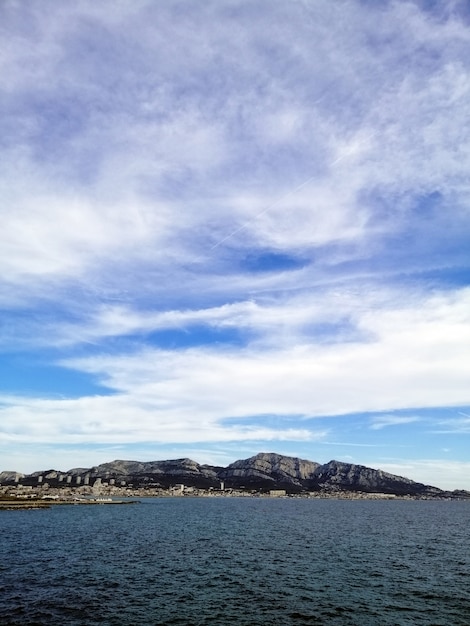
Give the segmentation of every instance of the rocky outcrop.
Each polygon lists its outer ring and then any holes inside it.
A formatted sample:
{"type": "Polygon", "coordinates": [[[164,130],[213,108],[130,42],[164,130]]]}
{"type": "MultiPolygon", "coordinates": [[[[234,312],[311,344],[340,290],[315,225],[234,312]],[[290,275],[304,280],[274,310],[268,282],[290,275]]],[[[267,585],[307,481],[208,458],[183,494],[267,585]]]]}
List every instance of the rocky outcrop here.
{"type": "Polygon", "coordinates": [[[119,460],[97,466],[86,471],[92,479],[100,478],[104,480],[119,480],[137,484],[146,483],[158,484],[162,486],[178,483],[184,483],[191,486],[206,487],[218,485],[217,468],[205,465],[201,465],[187,458],[173,460],[142,462],[119,460]]]}
{"type": "Polygon", "coordinates": [[[255,456],[234,462],[220,472],[218,476],[229,485],[239,485],[274,488],[275,487],[301,490],[319,466],[318,463],[293,457],[289,457],[273,453],[260,453],[255,456]]]}
{"type": "Polygon", "coordinates": [[[217,487],[221,484],[217,474],[222,468],[199,464],[187,458],[171,460],[145,462],[122,460],[117,460],[88,468],[73,468],[65,472],[54,470],[39,471],[24,477],[23,484],[34,485],[47,482],[51,487],[92,485],[98,480],[119,486],[130,486],[134,487],[149,486],[161,487],[165,488],[179,483],[200,488],[217,487]]]}
{"type": "Polygon", "coordinates": [[[336,487],[350,491],[376,492],[405,495],[406,494],[417,494],[422,493],[431,488],[421,483],[418,483],[406,478],[387,473],[381,470],[377,470],[360,465],[350,464],[333,460],[329,463],[319,466],[311,476],[310,486],[316,488],[323,486],[336,487]]]}
{"type": "Polygon", "coordinates": [[[26,476],[25,475],[17,472],[11,471],[4,471],[0,472],[0,484],[12,484],[17,483],[22,479],[26,476]]]}
{"type": "Polygon", "coordinates": [[[349,464],[333,460],[323,465],[314,462],[272,453],[261,453],[248,459],[236,461],[223,470],[219,474],[229,485],[262,488],[284,488],[289,491],[313,490],[358,491],[372,493],[376,492],[400,495],[417,495],[427,493],[440,493],[441,490],[415,482],[409,479],[360,465],[349,464]]]}

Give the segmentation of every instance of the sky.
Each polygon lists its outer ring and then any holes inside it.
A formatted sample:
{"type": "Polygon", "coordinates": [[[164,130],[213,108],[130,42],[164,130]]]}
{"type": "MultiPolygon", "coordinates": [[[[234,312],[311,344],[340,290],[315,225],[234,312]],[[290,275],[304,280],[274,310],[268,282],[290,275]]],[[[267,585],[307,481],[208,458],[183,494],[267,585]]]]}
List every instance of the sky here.
{"type": "Polygon", "coordinates": [[[381,469],[446,489],[470,488],[470,9],[467,1],[309,0],[113,0],[68,2],[4,0],[0,5],[0,469],[24,472],[90,466],[116,459],[153,460],[186,458],[220,466],[262,452],[275,452],[324,463],[334,459],[381,469]]]}

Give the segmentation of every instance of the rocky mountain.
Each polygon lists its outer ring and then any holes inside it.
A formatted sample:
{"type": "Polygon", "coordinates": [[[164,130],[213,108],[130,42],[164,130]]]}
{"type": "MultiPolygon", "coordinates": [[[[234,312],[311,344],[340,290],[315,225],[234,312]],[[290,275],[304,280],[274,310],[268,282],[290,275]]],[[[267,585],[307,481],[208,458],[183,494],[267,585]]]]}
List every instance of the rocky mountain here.
{"type": "Polygon", "coordinates": [[[164,487],[178,483],[182,483],[200,488],[219,486],[218,472],[221,468],[201,465],[187,458],[182,459],[148,462],[124,461],[115,461],[94,467],[86,471],[85,477],[88,473],[91,479],[100,478],[104,480],[112,479],[130,481],[140,483],[157,483],[164,487]]]}
{"type": "Polygon", "coordinates": [[[238,460],[219,472],[217,476],[229,485],[238,486],[242,485],[257,488],[284,488],[290,490],[302,490],[307,484],[314,472],[320,467],[319,463],[281,455],[273,453],[261,453],[244,460],[238,460]]]}
{"type": "Polygon", "coordinates": [[[17,472],[11,471],[3,471],[1,472],[0,473],[0,485],[5,484],[18,482],[23,479],[25,475],[17,472]]]}
{"type": "Polygon", "coordinates": [[[322,486],[337,487],[351,491],[376,492],[401,495],[410,494],[415,495],[432,491],[438,493],[439,489],[413,481],[407,478],[395,475],[379,470],[372,469],[361,465],[350,464],[333,460],[326,464],[319,466],[310,478],[310,487],[317,488],[322,486]]]}
{"type": "Polygon", "coordinates": [[[314,462],[272,453],[262,453],[245,460],[235,461],[217,475],[230,485],[261,489],[281,488],[291,492],[327,490],[346,491],[358,491],[370,493],[376,492],[401,495],[439,494],[441,490],[412,480],[360,465],[350,464],[333,460],[323,465],[314,462]]]}
{"type": "Polygon", "coordinates": [[[65,472],[50,470],[24,475],[13,472],[0,472],[0,484],[13,484],[35,485],[46,482],[52,486],[93,485],[98,478],[101,482],[121,486],[144,487],[168,487],[179,483],[198,488],[219,488],[222,481],[225,488],[242,488],[256,490],[283,489],[291,493],[306,491],[351,492],[381,493],[420,496],[441,496],[452,493],[458,496],[457,492],[448,492],[379,470],[333,460],[325,464],[272,453],[260,453],[247,459],[237,461],[225,467],[201,465],[187,458],[172,460],[145,462],[117,460],[89,468],[74,468],[65,472]]]}

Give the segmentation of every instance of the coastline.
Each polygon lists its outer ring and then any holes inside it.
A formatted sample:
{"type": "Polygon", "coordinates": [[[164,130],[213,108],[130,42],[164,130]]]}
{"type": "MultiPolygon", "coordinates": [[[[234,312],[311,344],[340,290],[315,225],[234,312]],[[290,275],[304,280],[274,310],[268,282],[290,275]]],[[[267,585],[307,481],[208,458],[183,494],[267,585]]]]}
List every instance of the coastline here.
{"type": "Polygon", "coordinates": [[[157,498],[238,498],[279,499],[312,499],[398,501],[470,501],[467,497],[452,495],[417,495],[335,490],[324,490],[312,492],[290,493],[279,491],[265,492],[235,489],[219,490],[208,490],[189,487],[181,489],[124,489],[114,488],[113,494],[93,494],[91,489],[87,491],[83,486],[77,494],[75,490],[47,489],[40,489],[32,490],[26,493],[21,491],[15,493],[16,489],[4,489],[0,496],[0,510],[41,510],[48,509],[54,506],[100,505],[137,504],[141,500],[157,498]]]}
{"type": "Polygon", "coordinates": [[[0,500],[0,510],[9,510],[48,509],[54,506],[62,506],[66,505],[70,506],[85,505],[110,505],[135,504],[139,501],[130,499],[120,500],[80,499],[66,499],[62,500],[58,499],[50,500],[52,499],[21,499],[14,498],[10,499],[0,500]]]}

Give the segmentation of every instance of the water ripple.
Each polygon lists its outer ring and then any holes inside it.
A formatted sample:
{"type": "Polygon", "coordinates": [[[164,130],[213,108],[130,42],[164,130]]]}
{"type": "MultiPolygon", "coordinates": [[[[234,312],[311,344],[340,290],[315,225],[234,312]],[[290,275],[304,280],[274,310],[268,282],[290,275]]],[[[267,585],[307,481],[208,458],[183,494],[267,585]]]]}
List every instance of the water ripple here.
{"type": "Polygon", "coordinates": [[[300,626],[313,623],[328,626],[468,626],[470,622],[470,556],[469,503],[454,502],[215,499],[176,498],[144,501],[135,507],[58,507],[43,511],[1,511],[0,556],[0,623],[4,626],[150,626],[178,624],[186,626],[300,626]]]}

